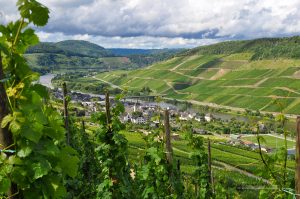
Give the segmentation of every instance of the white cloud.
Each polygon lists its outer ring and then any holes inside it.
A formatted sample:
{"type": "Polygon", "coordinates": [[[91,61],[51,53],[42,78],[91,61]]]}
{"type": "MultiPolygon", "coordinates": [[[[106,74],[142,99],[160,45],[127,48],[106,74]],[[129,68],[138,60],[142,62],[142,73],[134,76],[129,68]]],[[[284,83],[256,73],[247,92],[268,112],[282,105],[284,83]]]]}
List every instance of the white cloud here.
{"type": "Polygon", "coordinates": [[[45,41],[56,42],[64,40],[86,40],[97,44],[102,46],[106,48],[140,48],[149,49],[156,48],[154,49],[165,48],[189,48],[202,45],[206,45],[216,43],[221,40],[215,39],[190,39],[179,37],[170,38],[166,37],[139,36],[135,37],[122,37],[116,36],[112,37],[96,36],[86,34],[82,35],[81,34],[71,35],[66,35],[62,33],[57,33],[37,32],[38,36],[39,36],[41,41],[45,41]]]}
{"type": "MultiPolygon", "coordinates": [[[[294,0],[281,1],[275,0],[176,0],[63,0],[39,0],[44,4],[50,8],[51,16],[49,23],[42,31],[52,33],[58,37],[60,34],[87,39],[94,38],[110,38],[109,41],[119,41],[114,38],[120,37],[122,41],[130,41],[135,40],[147,43],[141,45],[149,46],[152,40],[154,47],[160,44],[154,40],[162,40],[169,45],[191,45],[191,42],[195,42],[193,46],[197,45],[208,38],[222,40],[229,39],[267,37],[271,37],[300,34],[300,0],[294,0]]],[[[0,18],[0,22],[5,23],[18,17],[16,10],[14,6],[16,0],[0,0],[0,12],[4,14],[0,18]]]]}

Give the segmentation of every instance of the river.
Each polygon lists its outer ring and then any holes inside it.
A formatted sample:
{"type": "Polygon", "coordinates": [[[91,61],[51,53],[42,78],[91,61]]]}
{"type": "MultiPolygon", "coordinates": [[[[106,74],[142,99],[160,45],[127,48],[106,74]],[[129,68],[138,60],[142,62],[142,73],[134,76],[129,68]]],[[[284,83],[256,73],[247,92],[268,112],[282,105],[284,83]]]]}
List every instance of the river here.
{"type": "Polygon", "coordinates": [[[39,83],[43,85],[52,89],[54,88],[51,82],[51,81],[55,76],[55,74],[54,74],[48,73],[50,74],[42,75],[40,76],[39,83]]]}

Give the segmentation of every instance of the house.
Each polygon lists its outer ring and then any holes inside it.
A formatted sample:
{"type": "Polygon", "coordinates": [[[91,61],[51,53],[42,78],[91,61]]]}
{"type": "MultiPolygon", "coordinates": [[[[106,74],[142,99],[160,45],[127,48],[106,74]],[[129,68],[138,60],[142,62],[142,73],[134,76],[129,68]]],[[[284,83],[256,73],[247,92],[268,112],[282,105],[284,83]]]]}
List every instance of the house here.
{"type": "Polygon", "coordinates": [[[189,119],[193,119],[196,115],[195,113],[189,113],[188,116],[189,119]]]}
{"type": "Polygon", "coordinates": [[[194,128],[192,129],[193,133],[198,134],[204,135],[208,134],[206,130],[202,129],[194,128]]]}
{"type": "Polygon", "coordinates": [[[158,128],[159,126],[159,121],[154,121],[150,123],[150,127],[154,128],[158,128]]]}
{"type": "Polygon", "coordinates": [[[146,122],[143,116],[138,116],[140,117],[134,117],[131,119],[132,123],[137,124],[145,124],[146,122]]]}
{"type": "Polygon", "coordinates": [[[213,118],[211,114],[208,114],[204,116],[205,121],[209,122],[212,121],[213,118]]]}
{"type": "Polygon", "coordinates": [[[201,122],[201,117],[197,116],[194,118],[194,119],[199,122],[201,122]]]}
{"type": "Polygon", "coordinates": [[[131,115],[128,113],[124,115],[126,116],[123,117],[123,121],[126,122],[131,122],[131,115]]]}
{"type": "Polygon", "coordinates": [[[234,134],[230,134],[230,136],[231,140],[236,141],[236,140],[240,140],[241,136],[241,135],[234,134]]]}
{"type": "Polygon", "coordinates": [[[187,121],[188,119],[188,114],[186,113],[182,113],[179,118],[179,120],[183,121],[187,121]]]}

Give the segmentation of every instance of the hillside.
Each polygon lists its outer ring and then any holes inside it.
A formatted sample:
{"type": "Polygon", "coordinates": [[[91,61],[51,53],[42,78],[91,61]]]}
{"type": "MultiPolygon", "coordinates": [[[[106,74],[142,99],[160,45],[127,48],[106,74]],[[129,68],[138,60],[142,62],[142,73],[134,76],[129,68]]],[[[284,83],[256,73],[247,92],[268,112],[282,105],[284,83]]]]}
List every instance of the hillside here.
{"type": "Polygon", "coordinates": [[[72,52],[80,56],[80,55],[83,56],[99,58],[100,57],[110,57],[115,56],[113,53],[103,47],[96,44],[91,43],[87,41],[79,40],[68,40],[64,41],[58,42],[57,41],[56,46],[59,48],[64,50],[68,52],[72,52]]]}
{"type": "Polygon", "coordinates": [[[213,45],[200,47],[186,51],[169,60],[152,65],[144,69],[140,69],[132,71],[119,71],[99,74],[97,78],[134,91],[139,91],[144,87],[149,87],[153,93],[165,94],[168,97],[204,104],[217,105],[270,112],[278,112],[282,110],[286,113],[295,114],[299,114],[300,104],[300,55],[297,53],[300,52],[300,37],[292,37],[288,38],[261,39],[246,41],[236,41],[224,42],[213,45]]]}
{"type": "Polygon", "coordinates": [[[65,72],[72,71],[70,72],[79,71],[100,71],[122,69],[124,70],[140,68],[171,57],[176,53],[182,50],[173,49],[156,49],[152,50],[142,49],[120,49],[110,50],[98,45],[86,41],[76,40],[68,40],[55,43],[47,42],[42,42],[28,49],[25,56],[30,66],[36,71],[42,73],[46,73],[52,71],[65,72]]]}
{"type": "Polygon", "coordinates": [[[138,49],[120,48],[110,48],[107,50],[109,50],[114,54],[120,56],[140,55],[149,55],[165,53],[177,53],[185,50],[183,49],[138,49]]]}
{"type": "Polygon", "coordinates": [[[87,41],[79,40],[66,40],[59,42],[55,43],[49,42],[42,42],[34,46],[29,48],[26,53],[28,54],[39,53],[46,53],[61,54],[69,56],[73,56],[92,57],[96,58],[103,57],[109,57],[114,56],[114,54],[108,50],[107,50],[101,46],[91,43],[87,41]]]}

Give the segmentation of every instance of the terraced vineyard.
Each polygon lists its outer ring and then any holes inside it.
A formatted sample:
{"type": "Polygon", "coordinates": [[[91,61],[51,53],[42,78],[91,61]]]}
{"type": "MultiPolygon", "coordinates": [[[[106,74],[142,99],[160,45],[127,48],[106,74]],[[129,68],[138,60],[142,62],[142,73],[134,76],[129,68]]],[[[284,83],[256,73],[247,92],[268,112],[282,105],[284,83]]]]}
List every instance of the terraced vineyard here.
{"type": "MultiPolygon", "coordinates": [[[[212,143],[212,157],[214,161],[214,165],[218,168],[222,165],[221,169],[229,171],[234,168],[240,171],[244,171],[258,177],[267,178],[267,176],[261,171],[264,171],[264,167],[261,161],[259,154],[256,152],[242,149],[232,146],[216,143],[212,143]],[[230,169],[222,167],[226,164],[230,169]]],[[[193,169],[195,167],[191,163],[190,157],[189,156],[192,149],[188,146],[187,141],[183,140],[178,140],[172,142],[174,152],[176,157],[180,159],[183,163],[182,167],[184,171],[189,174],[193,169]]],[[[142,134],[123,131],[122,134],[124,134],[129,141],[130,153],[130,161],[137,162],[139,158],[144,152],[145,141],[142,138],[142,134]]],[[[294,161],[288,160],[287,164],[290,171],[294,170],[294,161]]],[[[248,177],[242,174],[241,179],[247,178],[248,177]]]]}
{"type": "Polygon", "coordinates": [[[269,59],[253,60],[254,52],[243,52],[223,54],[207,54],[207,52],[200,54],[204,50],[193,50],[189,53],[181,54],[169,60],[152,65],[146,68],[132,71],[116,71],[98,74],[96,78],[113,83],[123,88],[138,91],[145,87],[149,87],[154,94],[166,94],[167,97],[206,103],[215,104],[223,106],[264,111],[269,112],[278,112],[283,107],[285,113],[295,114],[299,113],[300,101],[300,59],[285,58],[283,57],[269,59]]]}

